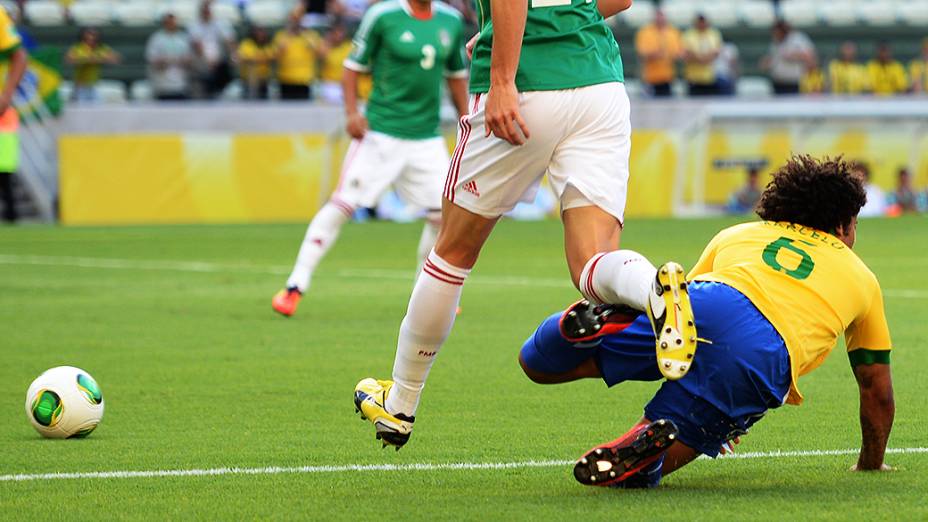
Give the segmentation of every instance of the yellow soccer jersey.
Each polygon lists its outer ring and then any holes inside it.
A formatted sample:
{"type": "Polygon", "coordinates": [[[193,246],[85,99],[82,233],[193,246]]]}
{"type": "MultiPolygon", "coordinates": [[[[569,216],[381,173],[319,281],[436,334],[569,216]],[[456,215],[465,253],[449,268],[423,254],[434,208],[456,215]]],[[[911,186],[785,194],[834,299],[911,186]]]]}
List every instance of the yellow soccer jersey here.
{"type": "Polygon", "coordinates": [[[790,356],[792,383],[787,403],[800,405],[802,398],[797,386],[798,378],[819,366],[836,345],[838,337],[844,333],[852,362],[887,362],[891,343],[880,286],[872,272],[845,244],[831,234],[790,223],[754,222],[735,226],[722,231],[709,243],[688,279],[724,283],[743,293],[772,324],[783,337],[790,356]]]}
{"type": "Polygon", "coordinates": [[[0,8],[0,58],[5,59],[21,45],[21,39],[16,29],[14,24],[8,15],[5,9],[0,8]]]}

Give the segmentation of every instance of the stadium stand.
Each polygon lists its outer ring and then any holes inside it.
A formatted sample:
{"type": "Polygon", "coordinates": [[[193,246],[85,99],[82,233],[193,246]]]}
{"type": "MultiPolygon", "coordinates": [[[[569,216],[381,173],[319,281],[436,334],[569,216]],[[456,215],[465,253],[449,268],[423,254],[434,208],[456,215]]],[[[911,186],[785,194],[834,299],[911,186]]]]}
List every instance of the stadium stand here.
{"type": "MultiPolygon", "coordinates": [[[[26,30],[43,46],[65,50],[74,41],[79,26],[92,25],[104,28],[105,41],[124,57],[122,64],[105,68],[103,78],[123,82],[126,92],[135,93],[133,82],[145,80],[144,50],[145,40],[156,30],[159,17],[169,11],[174,12],[182,22],[187,23],[195,18],[197,2],[193,0],[126,0],[117,3],[106,0],[78,0],[70,6],[70,17],[60,3],[50,0],[29,0],[25,5],[26,30]]],[[[928,0],[876,0],[865,2],[850,0],[782,0],[778,9],[781,16],[810,36],[816,45],[820,62],[827,63],[835,56],[842,41],[851,40],[859,42],[861,58],[870,58],[877,43],[891,34],[895,55],[905,63],[917,56],[928,22],[928,0]]],[[[744,85],[754,89],[762,75],[758,64],[770,45],[769,29],[778,14],[773,2],[762,0],[664,0],[663,9],[672,23],[681,29],[688,28],[696,13],[705,13],[715,27],[721,30],[726,40],[735,44],[739,49],[744,85]]],[[[241,37],[250,23],[254,23],[274,30],[283,24],[292,2],[281,0],[252,0],[241,10],[232,3],[214,2],[213,15],[233,25],[241,37]]],[[[656,4],[647,0],[636,0],[630,10],[610,20],[621,45],[628,78],[638,77],[638,63],[632,43],[637,29],[653,20],[656,4]]],[[[5,0],[11,10],[16,5],[5,0]]],[[[66,70],[64,76],[69,77],[72,71],[66,70]]]]}

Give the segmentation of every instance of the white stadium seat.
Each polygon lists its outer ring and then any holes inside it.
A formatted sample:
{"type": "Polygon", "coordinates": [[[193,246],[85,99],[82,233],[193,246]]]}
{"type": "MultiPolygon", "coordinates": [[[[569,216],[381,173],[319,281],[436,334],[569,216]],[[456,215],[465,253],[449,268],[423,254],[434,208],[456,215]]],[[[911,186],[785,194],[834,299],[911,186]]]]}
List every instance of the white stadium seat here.
{"type": "Polygon", "coordinates": [[[73,91],[73,82],[66,80],[62,80],[59,84],[58,92],[61,99],[66,101],[71,99],[73,91]]]}
{"type": "Polygon", "coordinates": [[[30,0],[24,4],[25,17],[30,23],[37,26],[53,26],[65,24],[66,19],[65,14],[65,9],[58,2],[51,0],[30,0]]]}
{"type": "Polygon", "coordinates": [[[928,25],[928,0],[906,0],[898,3],[897,8],[898,19],[903,22],[911,26],[923,26],[928,25]]]}
{"type": "Polygon", "coordinates": [[[702,4],[706,7],[701,12],[705,15],[713,26],[719,29],[728,29],[736,26],[739,24],[737,5],[741,3],[733,0],[722,0],[709,4],[702,4]]]}
{"type": "Polygon", "coordinates": [[[619,14],[619,18],[628,26],[638,28],[647,25],[653,21],[655,10],[654,4],[650,2],[641,1],[639,2],[633,2],[631,8],[619,14]]]}
{"type": "Polygon", "coordinates": [[[749,0],[738,3],[737,10],[738,15],[743,22],[750,27],[763,28],[768,28],[772,26],[776,19],[776,12],[771,2],[764,0],[749,0]]]}
{"type": "Polygon", "coordinates": [[[766,77],[754,76],[745,76],[738,80],[736,86],[736,93],[738,97],[747,98],[764,98],[773,96],[773,89],[770,81],[766,77]]]}
{"type": "Polygon", "coordinates": [[[158,14],[156,5],[150,2],[143,0],[135,0],[122,4],[116,5],[114,9],[114,17],[121,25],[134,27],[143,26],[148,26],[157,23],[158,19],[158,14]]]}
{"type": "Polygon", "coordinates": [[[246,5],[246,15],[250,23],[266,27],[282,25],[286,19],[287,14],[287,10],[284,5],[280,2],[269,0],[257,0],[246,5]]]}
{"type": "Polygon", "coordinates": [[[131,99],[134,101],[149,101],[153,99],[153,91],[148,80],[138,80],[132,83],[130,90],[131,99]]]}
{"type": "Polygon", "coordinates": [[[109,25],[113,18],[113,6],[110,2],[96,1],[80,1],[72,4],[68,10],[75,24],[82,26],[102,26],[109,25]]]}
{"type": "Polygon", "coordinates": [[[662,8],[670,24],[680,28],[687,28],[692,26],[696,15],[700,12],[699,6],[694,2],[683,0],[678,0],[664,4],[662,8]]]}
{"type": "Polygon", "coordinates": [[[818,4],[816,2],[807,0],[791,0],[783,3],[780,7],[782,17],[791,25],[797,27],[808,27],[816,25],[819,20],[818,4]]]}
{"type": "Polygon", "coordinates": [[[215,2],[211,4],[211,11],[215,19],[222,21],[234,26],[240,25],[241,20],[241,16],[237,7],[231,4],[225,3],[217,3],[215,2]]]}
{"type": "Polygon", "coordinates": [[[859,19],[868,25],[873,26],[891,26],[895,24],[897,20],[897,6],[895,1],[887,0],[881,0],[883,1],[866,2],[858,5],[858,11],[859,19]]]}
{"type": "Polygon", "coordinates": [[[856,2],[852,1],[830,1],[822,4],[820,10],[820,14],[825,23],[831,26],[840,27],[845,27],[857,25],[858,21],[858,6],[856,2]]]}
{"type": "Polygon", "coordinates": [[[101,80],[96,84],[96,89],[100,100],[104,103],[125,103],[127,98],[125,86],[122,82],[113,80],[101,80]]]}

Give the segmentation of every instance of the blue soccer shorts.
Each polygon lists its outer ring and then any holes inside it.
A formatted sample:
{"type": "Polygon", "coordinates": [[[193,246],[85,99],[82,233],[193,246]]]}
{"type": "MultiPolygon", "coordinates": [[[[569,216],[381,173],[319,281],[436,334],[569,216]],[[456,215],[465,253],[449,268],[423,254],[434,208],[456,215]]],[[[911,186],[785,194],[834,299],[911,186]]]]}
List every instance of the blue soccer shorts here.
{"type": "MultiPolygon", "coordinates": [[[[700,342],[692,367],[685,377],[677,381],[665,381],[643,411],[649,420],[666,419],[674,421],[680,430],[679,441],[711,457],[717,456],[723,443],[743,434],[770,409],[781,406],[785,400],[791,381],[789,356],[783,339],[771,324],[743,294],[725,284],[713,282],[692,282],[688,287],[700,338],[711,342],[700,342]]],[[[570,371],[592,357],[608,387],[627,381],[657,381],[663,378],[657,367],[654,335],[648,319],[643,313],[623,332],[601,338],[599,343],[574,345],[561,337],[558,327],[559,313],[548,318],[525,343],[521,352],[522,358],[531,369],[543,373],[558,374],[570,371]]]]}

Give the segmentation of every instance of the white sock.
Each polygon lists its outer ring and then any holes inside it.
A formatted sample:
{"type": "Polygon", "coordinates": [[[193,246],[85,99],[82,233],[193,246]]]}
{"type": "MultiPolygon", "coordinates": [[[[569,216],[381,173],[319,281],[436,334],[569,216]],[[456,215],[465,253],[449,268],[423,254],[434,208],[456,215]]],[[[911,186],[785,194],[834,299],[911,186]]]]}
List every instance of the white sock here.
{"type": "Polygon", "coordinates": [[[433,216],[429,215],[423,228],[417,250],[417,266],[416,277],[417,279],[429,254],[434,246],[437,239],[440,223],[439,219],[434,218],[433,216]]]}
{"type": "Polygon", "coordinates": [[[450,265],[432,251],[429,255],[412,293],[407,312],[401,324],[393,373],[394,384],[385,405],[388,412],[414,415],[428,374],[437,354],[450,332],[454,322],[464,282],[470,271],[450,265]]]}
{"type": "Polygon", "coordinates": [[[313,218],[308,228],[303,241],[293,270],[287,281],[287,288],[295,287],[303,293],[308,289],[312,273],[326,253],[335,242],[344,223],[349,220],[353,210],[348,204],[333,199],[327,202],[313,218]]]}
{"type": "Polygon", "coordinates": [[[595,255],[586,264],[581,274],[580,289],[585,298],[593,302],[625,305],[637,310],[644,311],[648,301],[649,292],[656,276],[656,269],[642,254],[629,250],[619,250],[595,255]]]}

